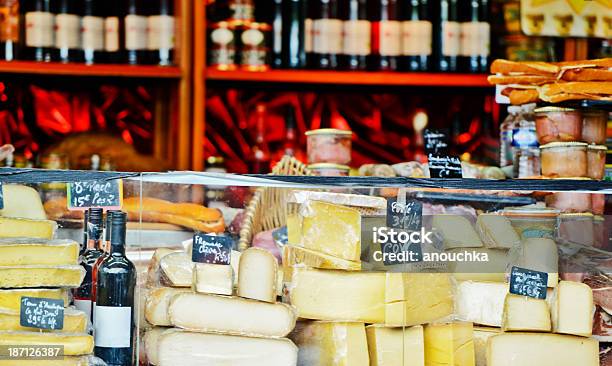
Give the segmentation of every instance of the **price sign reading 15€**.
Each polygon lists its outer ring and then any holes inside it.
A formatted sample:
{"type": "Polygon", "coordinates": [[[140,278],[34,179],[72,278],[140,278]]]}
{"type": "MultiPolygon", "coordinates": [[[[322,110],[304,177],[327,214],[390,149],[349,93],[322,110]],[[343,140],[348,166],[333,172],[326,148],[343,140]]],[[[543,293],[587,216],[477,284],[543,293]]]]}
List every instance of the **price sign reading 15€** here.
{"type": "Polygon", "coordinates": [[[123,191],[122,180],[116,179],[117,180],[99,181],[91,181],[75,182],[67,184],[67,195],[68,209],[73,210],[84,210],[90,208],[121,209],[122,203],[122,199],[123,191]]]}

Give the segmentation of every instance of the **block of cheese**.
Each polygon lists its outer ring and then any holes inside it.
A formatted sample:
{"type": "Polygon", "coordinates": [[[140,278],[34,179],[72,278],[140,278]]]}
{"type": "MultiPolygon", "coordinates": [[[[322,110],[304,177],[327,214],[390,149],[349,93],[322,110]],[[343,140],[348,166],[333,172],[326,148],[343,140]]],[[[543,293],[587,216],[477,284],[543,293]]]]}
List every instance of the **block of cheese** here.
{"type": "Polygon", "coordinates": [[[22,218],[36,220],[46,220],[47,216],[42,203],[39,193],[34,189],[27,186],[11,184],[2,185],[3,195],[3,201],[4,207],[0,211],[0,216],[16,218],[22,218]]]}
{"type": "Polygon", "coordinates": [[[56,345],[60,345],[64,347],[64,356],[86,355],[93,353],[94,342],[93,337],[84,333],[52,333],[30,332],[22,332],[0,331],[0,346],[33,346],[56,345]]]}
{"type": "Polygon", "coordinates": [[[432,224],[432,229],[440,233],[444,239],[444,245],[446,249],[459,248],[471,248],[482,247],[483,243],[470,222],[467,218],[459,215],[449,214],[439,214],[433,215],[432,224]]]}
{"type": "Polygon", "coordinates": [[[473,331],[474,337],[475,363],[476,366],[487,366],[486,359],[487,345],[488,339],[492,336],[496,335],[501,334],[500,328],[484,327],[474,327],[473,331]]]}
{"type": "Polygon", "coordinates": [[[163,287],[150,291],[146,298],[145,307],[145,319],[151,324],[157,326],[172,326],[168,314],[168,312],[171,298],[177,294],[188,293],[192,291],[189,289],[183,289],[163,287]]]}
{"type": "MultiPolygon", "coordinates": [[[[86,333],[87,331],[88,319],[85,313],[70,307],[65,309],[64,316],[63,329],[54,331],[54,332],[73,333],[86,333]]],[[[20,311],[9,311],[0,309],[0,331],[38,331],[38,329],[23,327],[20,324],[20,311]]]]}
{"type": "Polygon", "coordinates": [[[276,302],[276,291],[277,281],[278,263],[275,257],[271,253],[266,250],[252,247],[242,252],[239,265],[239,275],[237,292],[238,296],[272,303],[276,302]]]}
{"type": "Polygon", "coordinates": [[[337,366],[369,366],[368,346],[364,324],[355,322],[340,322],[312,321],[310,322],[299,322],[296,327],[295,331],[291,334],[291,338],[299,348],[298,361],[298,366],[324,365],[337,366]]]}
{"type": "Polygon", "coordinates": [[[63,265],[78,264],[79,248],[79,244],[72,240],[51,240],[31,238],[7,238],[5,239],[0,239],[0,266],[33,265],[63,265]]]}
{"type": "Polygon", "coordinates": [[[406,286],[408,273],[394,272],[386,272],[385,293],[385,303],[389,303],[407,300],[407,290],[406,286]]]}
{"type": "Polygon", "coordinates": [[[519,256],[517,266],[528,269],[548,273],[548,287],[553,287],[557,286],[558,280],[558,251],[556,243],[552,239],[546,238],[527,238],[522,241],[522,245],[519,251],[519,256]]]}
{"type": "Polygon", "coordinates": [[[358,210],[343,206],[317,201],[308,201],[301,206],[300,211],[302,218],[302,233],[301,246],[315,251],[324,253],[339,258],[351,261],[359,261],[361,254],[361,216],[358,210]]]}
{"type": "Polygon", "coordinates": [[[31,238],[52,239],[57,228],[56,222],[48,220],[36,220],[4,217],[0,217],[0,238],[9,238],[26,237],[31,238]]]}
{"type": "Polygon", "coordinates": [[[99,360],[90,356],[64,356],[63,358],[59,359],[42,360],[36,359],[22,359],[16,360],[0,359],[0,366],[99,366],[99,360]]]}
{"type": "Polygon", "coordinates": [[[302,204],[311,201],[319,201],[339,205],[375,209],[383,210],[386,209],[387,202],[385,198],[381,197],[358,194],[353,194],[330,192],[316,191],[300,190],[296,190],[291,192],[288,198],[288,202],[302,204]]]}
{"type": "Polygon", "coordinates": [[[0,309],[19,312],[21,304],[21,297],[33,297],[46,298],[60,300],[64,300],[64,306],[67,306],[70,302],[70,294],[68,290],[64,289],[0,289],[0,309]]]}
{"type": "Polygon", "coordinates": [[[425,366],[423,326],[416,326],[408,328],[390,328],[378,325],[371,325],[366,327],[370,362],[371,366],[425,366]]]}
{"type": "Polygon", "coordinates": [[[425,365],[440,365],[475,366],[475,357],[473,337],[473,328],[472,323],[462,322],[454,322],[446,324],[434,324],[425,326],[424,332],[425,348],[425,365]]]}
{"type": "Polygon", "coordinates": [[[311,269],[297,267],[293,269],[292,281],[288,288],[289,292],[290,303],[296,307],[300,318],[324,320],[351,321],[374,323],[383,323],[385,318],[384,298],[385,294],[385,273],[311,269]]]}
{"type": "Polygon", "coordinates": [[[236,297],[231,297],[203,294],[188,293],[175,296],[170,300],[169,314],[170,324],[188,330],[247,336],[284,337],[294,328],[296,320],[295,310],[289,305],[281,303],[270,303],[236,297]]]}
{"type": "Polygon", "coordinates": [[[154,252],[149,263],[147,274],[147,285],[151,287],[159,287],[161,284],[161,272],[160,263],[162,258],[167,255],[173,253],[179,252],[180,251],[168,248],[157,248],[154,252]]]}
{"type": "Polygon", "coordinates": [[[551,320],[549,308],[546,300],[511,294],[508,294],[505,300],[502,327],[502,331],[528,331],[551,332],[551,320]]]}
{"type": "Polygon", "coordinates": [[[298,245],[301,243],[302,227],[302,219],[300,215],[296,213],[292,213],[287,215],[287,221],[286,223],[287,227],[288,239],[288,244],[298,245]]]}
{"type": "Polygon", "coordinates": [[[48,266],[42,265],[29,265],[27,266],[0,266],[0,288],[21,288],[44,287],[79,287],[81,284],[85,275],[85,270],[82,266],[78,265],[48,266]]]}
{"type": "Polygon", "coordinates": [[[159,339],[164,332],[168,331],[169,328],[161,327],[155,327],[146,330],[144,334],[144,345],[146,358],[146,362],[151,365],[155,366],[159,364],[158,353],[158,347],[159,339]]]}
{"type": "Polygon", "coordinates": [[[487,366],[514,366],[521,365],[554,366],[599,366],[599,343],[596,339],[546,333],[505,333],[490,337],[487,346],[487,366]]]}
{"type": "Polygon", "coordinates": [[[195,292],[204,293],[226,295],[232,295],[233,291],[233,271],[231,265],[226,265],[202,263],[194,263],[194,288],[195,292]]]}
{"type": "Polygon", "coordinates": [[[241,256],[241,252],[235,250],[231,250],[231,257],[230,264],[232,268],[233,272],[233,284],[234,288],[236,288],[238,284],[239,270],[239,265],[241,256]]]}
{"type": "Polygon", "coordinates": [[[593,312],[593,297],[592,290],[588,285],[581,283],[569,281],[561,281],[555,289],[550,300],[551,312],[551,317],[553,328],[553,332],[574,335],[589,337],[592,335],[593,312]]]}
{"type": "Polygon", "coordinates": [[[459,283],[457,287],[456,298],[455,313],[458,320],[495,327],[500,327],[502,322],[502,317],[504,309],[504,301],[508,292],[508,284],[497,282],[486,282],[464,281],[459,283]]]}
{"type": "Polygon", "coordinates": [[[495,214],[480,214],[477,219],[476,227],[485,246],[489,248],[503,248],[508,249],[516,247],[520,245],[520,238],[515,230],[512,226],[510,221],[506,216],[495,214]]]}
{"type": "Polygon", "coordinates": [[[183,252],[177,252],[175,253],[171,253],[164,256],[160,259],[160,279],[162,284],[173,287],[191,287],[193,282],[193,263],[188,255],[183,252]]]}
{"type": "Polygon", "coordinates": [[[302,266],[325,269],[340,269],[344,270],[357,271],[361,270],[361,261],[350,261],[312,250],[297,246],[289,245],[285,245],[283,248],[283,266],[302,266]]]}
{"type": "Polygon", "coordinates": [[[459,281],[469,281],[506,282],[506,273],[509,269],[511,258],[507,250],[501,249],[475,248],[464,249],[452,249],[447,252],[457,254],[467,252],[473,252],[482,258],[486,255],[488,261],[456,261],[451,264],[451,270],[455,278],[459,281]]]}
{"type": "Polygon", "coordinates": [[[284,338],[278,339],[256,338],[238,336],[198,333],[179,331],[168,331],[161,335],[158,342],[158,366],[177,366],[177,362],[182,366],[221,365],[242,366],[291,366],[297,364],[297,347],[289,340],[284,338]]]}
{"type": "Polygon", "coordinates": [[[384,324],[388,326],[408,326],[428,323],[434,321],[440,321],[445,320],[453,314],[454,302],[454,286],[453,281],[450,275],[446,273],[403,273],[405,283],[404,287],[405,301],[394,302],[385,304],[385,319],[384,324]]]}

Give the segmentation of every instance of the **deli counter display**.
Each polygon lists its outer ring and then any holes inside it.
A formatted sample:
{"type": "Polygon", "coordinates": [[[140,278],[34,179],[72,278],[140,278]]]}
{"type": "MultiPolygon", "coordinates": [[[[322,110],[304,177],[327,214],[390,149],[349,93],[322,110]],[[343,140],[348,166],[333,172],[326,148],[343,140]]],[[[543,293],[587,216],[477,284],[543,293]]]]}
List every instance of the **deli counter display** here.
{"type": "Polygon", "coordinates": [[[189,172],[153,173],[29,170],[0,168],[0,365],[147,365],[326,366],[330,365],[593,366],[611,363],[612,321],[612,181],[549,179],[510,180],[241,175],[189,172]]]}

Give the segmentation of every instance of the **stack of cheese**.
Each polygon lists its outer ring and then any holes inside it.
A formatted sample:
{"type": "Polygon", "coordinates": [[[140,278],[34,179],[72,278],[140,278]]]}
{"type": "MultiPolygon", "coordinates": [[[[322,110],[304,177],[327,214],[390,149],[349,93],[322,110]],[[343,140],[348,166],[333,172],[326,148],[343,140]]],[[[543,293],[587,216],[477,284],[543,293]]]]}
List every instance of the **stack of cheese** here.
{"type": "Polygon", "coordinates": [[[0,361],[0,365],[36,365],[40,364],[69,365],[85,365],[89,354],[93,353],[93,338],[87,334],[88,322],[87,315],[80,311],[67,307],[64,312],[63,329],[50,331],[20,326],[20,315],[22,297],[30,297],[63,300],[66,307],[70,303],[69,289],[80,286],[86,271],[78,265],[79,247],[78,243],[68,240],[53,240],[57,225],[52,221],[47,221],[38,193],[32,188],[16,185],[3,185],[4,201],[4,209],[0,213],[0,346],[13,345],[64,345],[65,360],[41,361],[26,360],[20,361],[0,361]]]}
{"type": "Polygon", "coordinates": [[[286,366],[297,365],[297,347],[286,337],[295,328],[296,312],[291,306],[277,302],[278,263],[272,254],[262,249],[252,248],[242,253],[239,259],[235,255],[232,263],[237,271],[229,265],[191,263],[189,258],[184,252],[170,253],[163,256],[158,251],[159,263],[163,277],[169,277],[167,282],[178,287],[162,287],[149,291],[145,306],[145,319],[155,327],[146,331],[145,338],[146,356],[150,364],[159,366],[212,364],[223,360],[225,364],[251,366],[286,366]],[[234,292],[234,272],[238,273],[236,296],[232,296],[234,292]]]}

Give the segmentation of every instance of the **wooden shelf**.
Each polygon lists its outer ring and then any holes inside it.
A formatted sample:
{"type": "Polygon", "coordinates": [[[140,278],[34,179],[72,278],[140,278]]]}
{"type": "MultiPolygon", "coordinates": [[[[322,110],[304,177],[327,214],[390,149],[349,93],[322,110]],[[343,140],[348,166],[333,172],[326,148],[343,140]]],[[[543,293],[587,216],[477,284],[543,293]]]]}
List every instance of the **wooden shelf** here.
{"type": "Polygon", "coordinates": [[[212,69],[207,69],[206,74],[207,81],[232,82],[284,83],[295,84],[326,84],[341,85],[416,86],[463,87],[492,87],[487,81],[487,74],[422,73],[392,72],[344,71],[289,70],[274,70],[262,72],[238,71],[224,71],[212,69]]]}
{"type": "Polygon", "coordinates": [[[29,61],[0,61],[0,73],[24,74],[35,75],[55,75],[78,76],[105,77],[136,78],[178,78],[182,77],[180,68],[173,66],[169,67],[149,65],[138,65],[104,64],[88,65],[77,63],[57,63],[55,62],[45,63],[29,61]]]}

